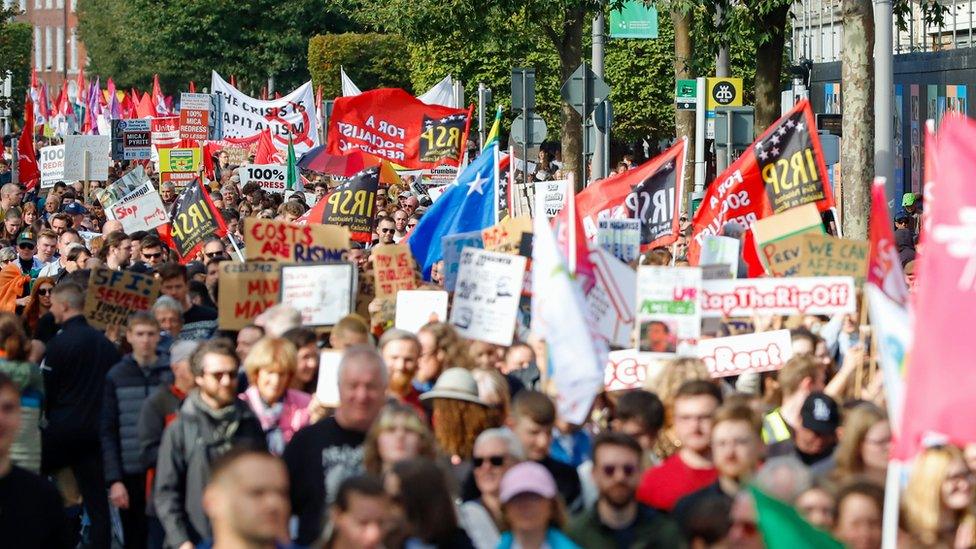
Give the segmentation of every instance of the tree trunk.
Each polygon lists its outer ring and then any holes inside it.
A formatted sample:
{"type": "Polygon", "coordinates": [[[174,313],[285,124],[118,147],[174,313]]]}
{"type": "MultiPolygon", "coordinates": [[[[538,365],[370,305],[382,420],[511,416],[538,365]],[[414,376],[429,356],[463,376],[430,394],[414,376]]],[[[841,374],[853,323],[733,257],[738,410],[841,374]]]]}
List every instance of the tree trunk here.
{"type": "MultiPolygon", "coordinates": [[[[691,64],[693,53],[693,41],[691,32],[693,21],[690,13],[683,13],[674,10],[671,15],[675,35],[674,62],[675,83],[681,79],[691,79],[695,77],[692,71],[691,64]]],[[[675,126],[677,138],[687,137],[690,150],[686,156],[683,183],[686,195],[691,193],[694,188],[695,155],[694,150],[696,125],[695,111],[687,111],[675,110],[675,126]]],[[[690,201],[686,196],[684,202],[690,212],[690,201]]],[[[702,97],[697,99],[704,102],[706,98],[702,97]]],[[[705,131],[705,128],[699,128],[698,131],[705,131]]]]}
{"type": "Polygon", "coordinates": [[[846,238],[864,239],[868,237],[868,214],[870,210],[871,184],[874,174],[874,35],[873,8],[871,0],[842,0],[843,28],[842,61],[842,118],[841,163],[843,167],[841,175],[841,201],[839,209],[842,215],[843,233],[846,238]]]}
{"type": "MultiPolygon", "coordinates": [[[[564,101],[561,103],[562,117],[562,126],[560,132],[561,148],[564,174],[573,173],[577,192],[583,189],[587,182],[583,177],[582,162],[582,116],[570,105],[564,101]]],[[[560,60],[560,81],[564,82],[569,79],[582,62],[582,40],[584,21],[584,11],[580,8],[564,10],[564,24],[560,38],[561,43],[555,44],[560,60]]]]}
{"type": "Polygon", "coordinates": [[[755,98],[755,112],[754,127],[756,135],[760,134],[781,116],[781,85],[782,65],[785,42],[785,33],[789,4],[785,3],[758,20],[759,30],[772,32],[768,41],[758,47],[756,54],[757,61],[754,86],[755,98]]]}

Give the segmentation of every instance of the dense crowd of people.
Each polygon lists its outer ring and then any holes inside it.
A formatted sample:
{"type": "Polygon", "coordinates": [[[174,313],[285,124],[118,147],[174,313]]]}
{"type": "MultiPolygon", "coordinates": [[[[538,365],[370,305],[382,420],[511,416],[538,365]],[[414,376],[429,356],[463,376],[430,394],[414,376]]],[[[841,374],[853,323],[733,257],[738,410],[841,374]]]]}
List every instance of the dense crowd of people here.
{"type": "MultiPolygon", "coordinates": [[[[210,191],[228,226],[228,236],[206,240],[197,258],[183,265],[155,233],[125,234],[82,183],[60,183],[40,193],[9,183],[0,188],[0,257],[4,312],[0,314],[0,542],[3,547],[207,547],[450,548],[763,547],[751,485],[792,507],[804,520],[853,548],[877,548],[881,545],[883,494],[892,433],[879,374],[872,375],[868,340],[857,316],[752,319],[757,332],[775,325],[791,327],[794,355],[780,371],[713,379],[701,359],[671,359],[643,388],[600,394],[585,424],[572,424],[559,415],[541,341],[516,341],[508,348],[463,338],[446,322],[431,322],[415,333],[391,327],[389,315],[369,304],[325,331],[303,328],[300,313],[286,303],[271,307],[238,332],[218,331],[219,264],[238,259],[245,216],[294,221],[332,188],[329,179],[313,176],[309,198],[298,192],[287,199],[251,184],[241,186],[235,169],[221,154],[210,191]],[[126,325],[98,331],[84,315],[89,272],[97,266],[158,276],[162,294],[149,311],[131,315],[126,325]],[[322,350],[340,353],[337,402],[323,402],[316,393],[322,350]]],[[[976,447],[927,448],[911,469],[904,493],[899,536],[905,546],[968,547],[976,543],[976,447]]],[[[425,214],[421,198],[405,184],[379,193],[374,244],[399,243],[425,214]]],[[[683,256],[684,237],[676,248],[650,251],[643,262],[666,265],[683,256]]],[[[354,245],[347,255],[370,281],[370,246],[354,245]]],[[[173,204],[178,192],[152,175],[164,203],[173,204]]],[[[907,210],[898,220],[898,231],[916,226],[907,210]]],[[[443,286],[443,270],[436,267],[430,285],[443,286]]],[[[551,160],[543,154],[538,168],[548,174],[551,160]]],[[[109,183],[124,172],[115,165],[109,183]]]]}

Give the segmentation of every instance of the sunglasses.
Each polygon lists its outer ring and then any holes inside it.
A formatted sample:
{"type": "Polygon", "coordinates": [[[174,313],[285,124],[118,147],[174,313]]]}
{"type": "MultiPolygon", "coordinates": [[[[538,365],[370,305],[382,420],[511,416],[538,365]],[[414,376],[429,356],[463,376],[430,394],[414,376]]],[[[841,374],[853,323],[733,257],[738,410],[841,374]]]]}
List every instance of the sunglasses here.
{"type": "Polygon", "coordinates": [[[224,252],[219,251],[217,252],[213,252],[205,253],[205,256],[212,259],[224,255],[224,252]]]}
{"type": "Polygon", "coordinates": [[[472,461],[475,469],[479,468],[487,461],[490,465],[494,467],[498,467],[502,466],[505,462],[505,456],[495,455],[496,456],[480,457],[473,457],[472,461]]]}
{"type": "Polygon", "coordinates": [[[395,231],[396,230],[391,228],[389,229],[380,229],[380,232],[385,234],[388,233],[394,233],[395,231]]]}
{"type": "Polygon", "coordinates": [[[37,292],[38,296],[47,296],[51,295],[52,291],[49,287],[48,289],[42,289],[37,292]]]}
{"type": "Polygon", "coordinates": [[[237,373],[233,371],[221,371],[219,372],[204,372],[204,375],[212,378],[218,381],[221,381],[225,379],[234,379],[237,373]]]}
{"type": "Polygon", "coordinates": [[[31,243],[27,243],[26,242],[18,244],[18,248],[23,249],[34,249],[35,245],[31,243]]]}
{"type": "Polygon", "coordinates": [[[624,476],[629,477],[633,475],[637,470],[635,466],[630,464],[620,466],[610,464],[604,465],[601,469],[604,475],[608,477],[612,477],[616,475],[618,469],[623,470],[624,476]]]}
{"type": "Polygon", "coordinates": [[[156,259],[162,257],[162,252],[159,252],[155,253],[144,253],[142,254],[145,258],[150,259],[156,259]]]}

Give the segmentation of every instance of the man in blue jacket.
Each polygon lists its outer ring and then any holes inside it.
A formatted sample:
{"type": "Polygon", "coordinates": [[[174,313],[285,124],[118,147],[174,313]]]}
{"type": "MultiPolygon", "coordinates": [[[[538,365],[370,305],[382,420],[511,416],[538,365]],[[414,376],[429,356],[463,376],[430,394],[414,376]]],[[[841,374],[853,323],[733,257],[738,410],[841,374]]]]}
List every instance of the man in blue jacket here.
{"type": "Polygon", "coordinates": [[[109,487],[109,500],[120,512],[126,549],[146,548],[147,532],[145,508],[146,500],[146,469],[140,459],[141,449],[138,433],[138,423],[143,402],[160,386],[172,382],[168,356],[159,356],[156,352],[160,337],[160,326],[153,315],[140,311],[129,318],[125,337],[132,348],[132,353],[126,355],[107,373],[101,419],[101,441],[106,483],[109,487]]]}

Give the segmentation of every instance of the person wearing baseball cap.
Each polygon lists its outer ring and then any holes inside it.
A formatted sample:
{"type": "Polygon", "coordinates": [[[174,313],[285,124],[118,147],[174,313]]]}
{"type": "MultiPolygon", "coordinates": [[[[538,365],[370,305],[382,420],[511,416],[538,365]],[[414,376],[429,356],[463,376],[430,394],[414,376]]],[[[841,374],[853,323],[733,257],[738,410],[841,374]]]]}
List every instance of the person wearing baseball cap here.
{"type": "Polygon", "coordinates": [[[793,438],[770,446],[768,450],[768,457],[790,455],[795,457],[814,471],[820,470],[833,453],[838,441],[837,430],[841,422],[839,408],[834,399],[822,392],[812,392],[803,402],[800,413],[801,423],[796,427],[793,438]]]}
{"type": "Polygon", "coordinates": [[[580,547],[564,534],[562,530],[566,524],[566,511],[558,492],[553,477],[543,465],[530,461],[526,461],[513,466],[506,472],[501,481],[499,495],[503,514],[510,529],[502,535],[498,549],[547,547],[554,549],[572,549],[580,547]]]}

